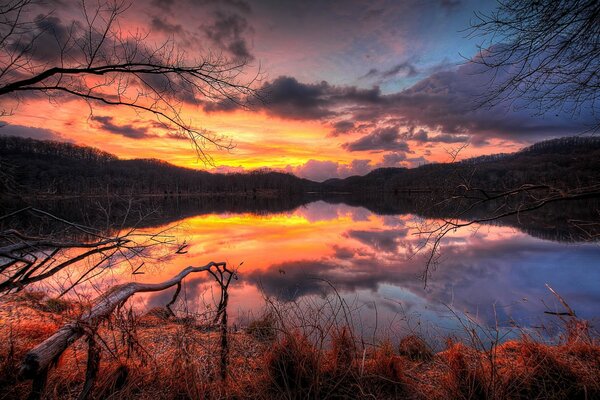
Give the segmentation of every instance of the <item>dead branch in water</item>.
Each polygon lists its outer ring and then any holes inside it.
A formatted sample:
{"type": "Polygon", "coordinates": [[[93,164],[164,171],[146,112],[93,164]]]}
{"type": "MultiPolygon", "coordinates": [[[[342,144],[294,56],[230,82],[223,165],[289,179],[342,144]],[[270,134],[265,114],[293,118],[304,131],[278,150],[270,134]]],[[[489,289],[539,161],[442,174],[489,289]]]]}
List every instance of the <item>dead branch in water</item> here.
{"type": "MultiPolygon", "coordinates": [[[[70,345],[89,331],[93,333],[98,324],[109,317],[114,310],[136,293],[161,291],[176,285],[180,285],[183,279],[191,273],[207,271],[214,275],[213,266],[220,276],[225,272],[232,273],[228,270],[225,262],[211,262],[205,265],[197,267],[189,266],[169,280],[159,283],[145,283],[132,282],[115,286],[93,301],[93,306],[76,321],[65,324],[46,340],[27,353],[22,363],[20,372],[21,378],[34,380],[34,391],[40,396],[44,387],[47,374],[50,367],[70,345]]],[[[224,283],[219,281],[220,286],[224,283]]]]}

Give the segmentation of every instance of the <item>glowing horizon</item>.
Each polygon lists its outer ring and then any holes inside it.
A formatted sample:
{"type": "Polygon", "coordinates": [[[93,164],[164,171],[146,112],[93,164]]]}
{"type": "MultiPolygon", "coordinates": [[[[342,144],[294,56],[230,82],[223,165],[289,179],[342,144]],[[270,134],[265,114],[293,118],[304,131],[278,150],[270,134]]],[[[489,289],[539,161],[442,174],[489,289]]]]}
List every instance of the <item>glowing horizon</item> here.
{"type": "MultiPolygon", "coordinates": [[[[156,158],[184,167],[214,171],[245,171],[263,168],[291,172],[298,176],[319,181],[331,178],[365,174],[378,167],[413,167],[427,163],[452,161],[452,152],[461,149],[458,159],[503,152],[512,152],[539,140],[581,132],[589,118],[586,112],[574,119],[561,110],[536,115],[521,104],[501,104],[492,109],[474,108],[471,99],[484,88],[487,77],[472,61],[461,59],[461,53],[475,58],[478,42],[461,34],[473,12],[492,9],[494,2],[465,1],[455,4],[440,2],[426,7],[417,2],[384,2],[378,6],[349,1],[342,8],[331,5],[300,5],[294,2],[272,3],[268,1],[210,2],[198,4],[185,0],[170,0],[144,5],[133,3],[121,22],[119,34],[125,39],[138,31],[147,33],[146,42],[155,43],[170,39],[192,59],[216,50],[230,59],[244,58],[249,62],[239,79],[261,78],[253,86],[269,94],[268,101],[244,108],[199,99],[181,102],[181,116],[193,126],[230,139],[235,147],[232,151],[221,151],[209,145],[205,149],[213,161],[212,165],[200,161],[189,140],[178,139],[157,124],[154,115],[138,113],[128,108],[94,105],[66,96],[49,99],[44,96],[27,96],[21,99],[4,99],[4,108],[13,112],[3,117],[0,133],[66,141],[101,149],[122,158],[156,158]]],[[[82,17],[75,8],[48,5],[43,11],[52,13],[56,30],[82,17]]]]}

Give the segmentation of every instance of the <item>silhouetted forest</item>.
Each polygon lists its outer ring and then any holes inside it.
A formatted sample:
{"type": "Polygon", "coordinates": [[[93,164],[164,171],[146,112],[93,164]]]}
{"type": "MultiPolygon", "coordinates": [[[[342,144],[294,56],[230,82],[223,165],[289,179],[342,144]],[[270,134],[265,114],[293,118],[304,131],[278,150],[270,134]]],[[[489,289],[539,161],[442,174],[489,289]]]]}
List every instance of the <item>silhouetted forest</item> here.
{"type": "Polygon", "coordinates": [[[4,191],[22,194],[49,195],[108,195],[129,194],[144,195],[153,194],[168,195],[210,193],[235,193],[253,196],[259,191],[274,190],[281,196],[305,191],[315,183],[285,173],[262,170],[245,173],[218,174],[175,166],[164,161],[153,159],[144,159],[122,160],[111,154],[93,148],[53,141],[41,141],[32,139],[6,136],[0,136],[0,161],[9,176],[3,180],[4,191]]]}
{"type": "Polygon", "coordinates": [[[452,163],[428,164],[413,169],[401,168],[383,168],[375,170],[364,176],[355,176],[344,179],[329,179],[321,185],[324,191],[334,191],[372,193],[376,192],[445,191],[453,191],[462,185],[483,189],[489,192],[500,191],[517,187],[526,184],[544,184],[561,189],[566,189],[594,185],[600,181],[600,137],[569,137],[539,142],[516,153],[487,155],[452,163]]]}
{"type": "Polygon", "coordinates": [[[122,160],[111,154],[92,148],[59,142],[0,136],[0,162],[5,173],[1,182],[4,192],[37,195],[114,195],[118,194],[141,195],[155,194],[168,195],[211,193],[235,193],[253,197],[258,193],[269,191],[280,196],[295,195],[311,191],[371,194],[379,192],[399,193],[451,191],[466,183],[471,187],[493,192],[526,184],[546,184],[559,189],[596,185],[600,180],[600,137],[571,137],[540,142],[515,153],[488,155],[453,163],[428,164],[415,168],[379,168],[364,176],[354,176],[344,179],[330,179],[320,184],[285,173],[263,170],[241,173],[220,174],[175,166],[163,161],[152,159],[122,160]]]}

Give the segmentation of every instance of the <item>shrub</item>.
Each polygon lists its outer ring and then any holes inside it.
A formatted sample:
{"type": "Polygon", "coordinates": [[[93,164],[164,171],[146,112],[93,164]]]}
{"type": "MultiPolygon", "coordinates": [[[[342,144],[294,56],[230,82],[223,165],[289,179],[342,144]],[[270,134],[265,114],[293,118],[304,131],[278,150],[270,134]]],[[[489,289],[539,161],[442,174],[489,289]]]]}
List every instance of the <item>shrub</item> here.
{"type": "Polygon", "coordinates": [[[491,398],[488,393],[488,381],[487,376],[482,364],[479,352],[462,344],[449,341],[448,348],[444,353],[444,357],[448,366],[448,371],[445,377],[445,382],[448,389],[454,398],[461,399],[486,399],[491,398]]]}
{"type": "Polygon", "coordinates": [[[51,298],[45,301],[44,307],[45,311],[47,311],[53,313],[62,313],[69,309],[71,304],[67,301],[63,299],[57,298],[51,298]]]}
{"type": "Polygon", "coordinates": [[[245,331],[248,334],[254,338],[261,341],[272,341],[276,338],[277,334],[276,325],[276,321],[272,313],[266,313],[260,318],[256,319],[249,323],[249,324],[245,331]]]}
{"type": "Polygon", "coordinates": [[[578,399],[589,398],[583,385],[579,384],[580,379],[568,363],[554,354],[557,349],[549,347],[543,344],[537,343],[524,339],[520,347],[520,353],[513,369],[507,371],[507,384],[515,388],[519,398],[578,399]]]}
{"type": "Polygon", "coordinates": [[[356,354],[356,347],[352,336],[348,327],[344,327],[332,335],[331,352],[331,359],[334,369],[338,371],[346,371],[351,368],[356,354]]]}
{"type": "Polygon", "coordinates": [[[399,354],[408,358],[414,361],[430,361],[433,357],[433,353],[431,349],[427,343],[422,339],[414,335],[410,335],[405,337],[400,341],[399,348],[399,354]]]}
{"type": "Polygon", "coordinates": [[[370,356],[368,361],[365,365],[365,376],[361,383],[365,390],[371,394],[375,398],[406,398],[408,390],[404,377],[404,372],[402,366],[402,359],[394,353],[394,347],[388,339],[380,344],[370,356]]]}
{"type": "Polygon", "coordinates": [[[305,335],[297,333],[286,334],[283,339],[275,343],[267,357],[267,364],[272,383],[276,392],[284,392],[291,393],[300,398],[305,398],[310,393],[316,393],[319,371],[318,355],[316,350],[305,335]]]}

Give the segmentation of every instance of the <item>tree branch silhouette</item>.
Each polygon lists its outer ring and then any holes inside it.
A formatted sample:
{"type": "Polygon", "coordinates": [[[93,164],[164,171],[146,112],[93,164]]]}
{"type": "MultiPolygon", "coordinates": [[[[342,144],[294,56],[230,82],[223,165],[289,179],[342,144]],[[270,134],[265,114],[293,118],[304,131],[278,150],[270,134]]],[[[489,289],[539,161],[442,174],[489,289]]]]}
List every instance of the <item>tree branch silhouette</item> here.
{"type": "MultiPolygon", "coordinates": [[[[260,70],[253,74],[247,72],[247,60],[232,60],[214,53],[194,59],[170,37],[157,45],[152,44],[147,33],[127,33],[119,24],[130,5],[120,0],[102,0],[90,8],[85,0],[80,3],[81,20],[65,24],[51,12],[41,15],[36,12],[37,2],[32,0],[14,0],[0,6],[0,101],[8,99],[20,101],[26,93],[43,93],[52,99],[57,96],[77,98],[87,101],[91,112],[94,106],[118,106],[153,115],[163,128],[178,136],[189,138],[201,161],[212,164],[212,157],[205,151],[207,146],[227,151],[234,147],[232,140],[198,127],[184,115],[183,107],[187,105],[199,107],[208,103],[226,99],[243,107],[249,104],[243,99],[260,98],[253,86],[260,78],[260,70]]],[[[7,105],[0,103],[4,115],[12,113],[7,105]]]]}

